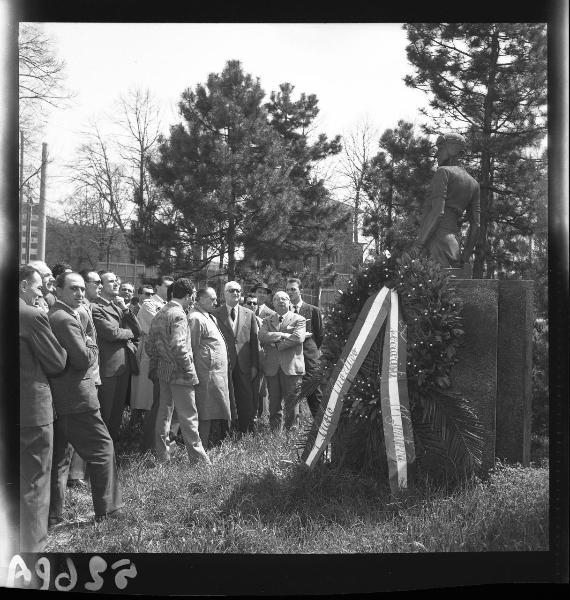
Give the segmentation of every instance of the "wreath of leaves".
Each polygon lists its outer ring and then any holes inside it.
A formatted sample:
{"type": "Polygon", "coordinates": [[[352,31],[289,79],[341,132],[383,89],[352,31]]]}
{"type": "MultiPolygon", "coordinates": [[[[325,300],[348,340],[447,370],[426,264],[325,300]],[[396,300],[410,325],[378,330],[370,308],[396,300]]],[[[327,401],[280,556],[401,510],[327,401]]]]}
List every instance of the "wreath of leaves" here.
{"type": "MultiPolygon", "coordinates": [[[[395,289],[398,293],[403,317],[407,326],[407,365],[408,391],[418,459],[426,458],[425,463],[432,474],[441,468],[446,474],[464,475],[481,464],[483,447],[483,429],[469,400],[451,391],[451,370],[458,360],[457,352],[463,337],[462,301],[456,293],[451,276],[429,258],[410,254],[398,256],[380,257],[374,262],[361,267],[350,281],[335,306],[325,311],[325,340],[323,344],[323,365],[327,374],[337,362],[351,330],[366,300],[385,286],[395,289]]],[[[341,421],[348,419],[354,424],[360,423],[362,427],[357,428],[362,435],[362,428],[377,439],[382,426],[380,395],[380,373],[383,334],[382,330],[367,356],[343,402],[341,421]]],[[[343,444],[348,448],[360,442],[344,440],[343,444]]]]}

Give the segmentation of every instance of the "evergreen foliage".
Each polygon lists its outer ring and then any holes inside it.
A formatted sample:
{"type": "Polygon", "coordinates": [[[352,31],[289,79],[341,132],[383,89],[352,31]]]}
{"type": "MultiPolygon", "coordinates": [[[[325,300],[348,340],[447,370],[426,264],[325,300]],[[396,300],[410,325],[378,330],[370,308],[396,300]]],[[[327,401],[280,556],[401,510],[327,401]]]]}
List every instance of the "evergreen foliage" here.
{"type": "Polygon", "coordinates": [[[150,173],[172,207],[172,216],[165,233],[171,233],[172,254],[178,270],[198,271],[216,257],[222,262],[227,256],[227,276],[233,280],[238,269],[237,252],[242,248],[245,263],[271,259],[278,264],[281,259],[303,258],[320,253],[330,241],[330,231],[345,217],[331,201],[323,182],[311,176],[312,163],[340,150],[339,138],[330,141],[321,133],[313,144],[308,141],[311,123],[318,113],[316,96],[302,94],[299,100],[292,101],[293,85],[282,83],[280,93],[272,93],[270,103],[261,105],[265,94],[258,79],[244,73],[239,61],[228,61],[221,74],[211,73],[206,84],[184,92],[179,106],[184,122],[172,127],[169,138],[161,140],[158,158],[150,163],[150,173]]]}
{"type": "Polygon", "coordinates": [[[409,248],[415,239],[421,207],[426,196],[432,175],[431,144],[428,138],[416,134],[412,123],[399,119],[396,128],[385,130],[380,139],[378,154],[372,158],[367,166],[363,180],[363,189],[368,199],[364,204],[363,233],[374,238],[376,254],[380,254],[384,250],[401,252],[409,248]]]}

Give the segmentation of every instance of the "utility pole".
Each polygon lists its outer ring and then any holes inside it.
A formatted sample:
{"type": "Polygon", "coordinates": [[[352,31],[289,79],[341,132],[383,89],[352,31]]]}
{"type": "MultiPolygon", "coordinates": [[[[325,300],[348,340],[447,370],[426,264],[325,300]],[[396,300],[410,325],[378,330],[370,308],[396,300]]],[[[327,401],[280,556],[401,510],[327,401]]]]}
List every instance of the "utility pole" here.
{"type": "Polygon", "coordinates": [[[40,192],[38,216],[38,253],[37,258],[40,260],[45,260],[45,249],[46,227],[46,214],[45,207],[46,201],[45,197],[46,179],[47,155],[47,143],[42,143],[42,158],[40,178],[40,192]]]}
{"type": "MultiPolygon", "coordinates": [[[[21,262],[22,248],[22,235],[23,231],[24,209],[23,181],[24,173],[24,135],[23,131],[20,131],[20,162],[19,185],[19,231],[18,235],[19,239],[18,248],[18,258],[21,262]]],[[[28,229],[27,236],[30,234],[28,229]]],[[[26,248],[29,246],[26,243],[26,248]]]]}

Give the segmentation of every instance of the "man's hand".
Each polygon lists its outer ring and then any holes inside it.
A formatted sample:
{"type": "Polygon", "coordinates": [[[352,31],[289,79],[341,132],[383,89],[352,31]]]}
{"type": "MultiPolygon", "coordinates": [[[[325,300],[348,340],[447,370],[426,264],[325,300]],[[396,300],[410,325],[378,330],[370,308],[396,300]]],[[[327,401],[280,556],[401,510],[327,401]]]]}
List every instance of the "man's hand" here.
{"type": "Polygon", "coordinates": [[[114,300],[113,302],[120,308],[123,310],[127,309],[127,306],[124,300],[125,299],[120,296],[117,296],[114,300]]]}
{"type": "Polygon", "coordinates": [[[258,372],[258,369],[254,366],[252,366],[251,369],[251,378],[252,382],[256,377],[258,372]]]}

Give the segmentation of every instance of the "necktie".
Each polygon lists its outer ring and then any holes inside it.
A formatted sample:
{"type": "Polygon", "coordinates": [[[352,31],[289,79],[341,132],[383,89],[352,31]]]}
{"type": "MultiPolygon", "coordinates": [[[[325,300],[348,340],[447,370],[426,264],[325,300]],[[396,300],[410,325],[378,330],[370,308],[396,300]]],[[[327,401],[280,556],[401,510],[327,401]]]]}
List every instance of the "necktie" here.
{"type": "Polygon", "coordinates": [[[232,307],[230,312],[230,316],[232,321],[235,321],[235,308],[232,307]]]}
{"type": "Polygon", "coordinates": [[[280,316],[278,317],[279,323],[282,323],[283,317],[284,316],[280,316]]]}
{"type": "Polygon", "coordinates": [[[298,306],[295,305],[294,308],[294,312],[297,313],[298,313],[298,306]]]}

